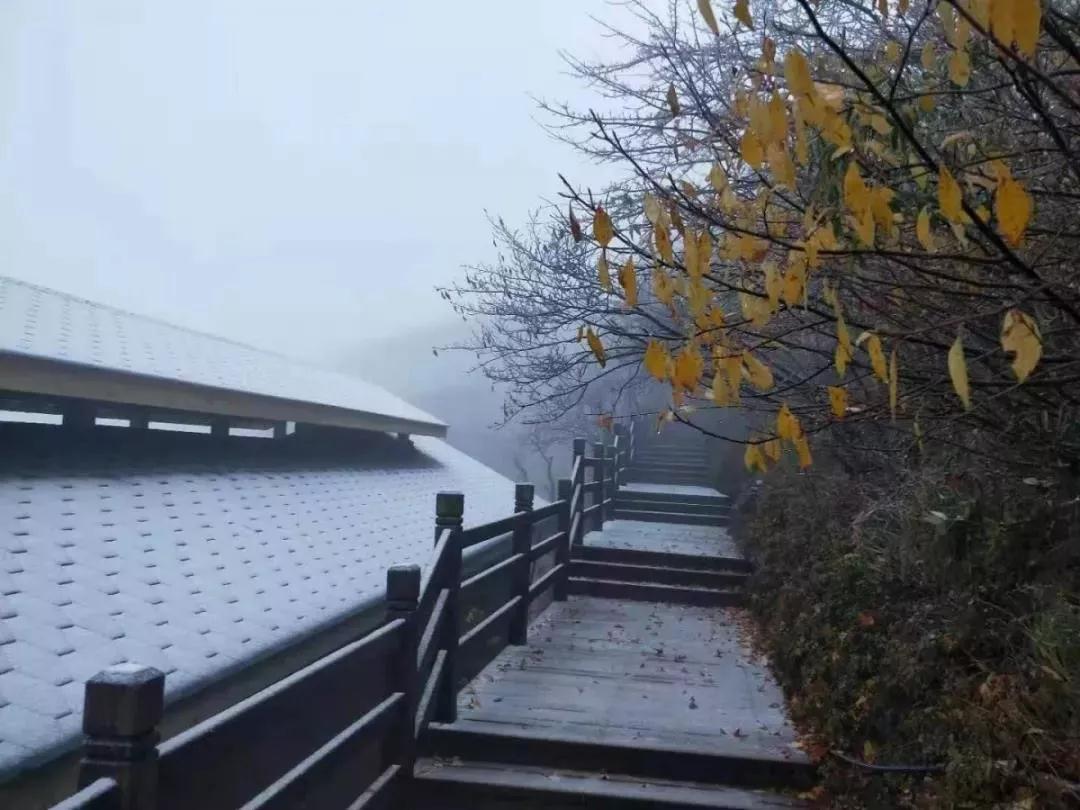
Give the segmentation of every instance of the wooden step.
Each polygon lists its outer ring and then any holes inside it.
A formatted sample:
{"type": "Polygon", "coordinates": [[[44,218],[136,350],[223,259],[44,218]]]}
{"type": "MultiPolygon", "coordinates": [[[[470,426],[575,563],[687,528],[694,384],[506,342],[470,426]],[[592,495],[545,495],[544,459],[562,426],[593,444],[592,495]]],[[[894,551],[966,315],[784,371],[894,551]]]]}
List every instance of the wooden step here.
{"type": "Polygon", "coordinates": [[[657,602],[702,606],[732,607],[745,605],[745,597],[741,589],[719,589],[691,586],[683,586],[658,583],[571,576],[568,580],[568,593],[578,595],[610,599],[625,599],[634,601],[657,602]]]}
{"type": "Polygon", "coordinates": [[[684,464],[699,467],[708,467],[708,459],[705,455],[684,454],[676,452],[668,453],[653,451],[634,453],[633,464],[650,464],[654,463],[669,464],[684,464]]]}
{"type": "Polygon", "coordinates": [[[747,560],[735,557],[703,556],[624,548],[615,548],[600,546],[581,545],[572,547],[572,554],[575,559],[640,565],[658,567],[672,567],[684,569],[719,571],[750,572],[753,568],[747,560]]]}
{"type": "Polygon", "coordinates": [[[635,459],[628,469],[631,471],[647,471],[666,474],[677,475],[684,475],[688,474],[697,475],[707,475],[707,468],[703,466],[681,462],[677,463],[666,463],[646,462],[641,460],[635,459]]]}
{"type": "Polygon", "coordinates": [[[660,512],[656,511],[633,509],[627,509],[616,506],[613,516],[617,519],[650,522],[658,522],[687,525],[697,525],[720,526],[727,522],[727,516],[694,514],[682,512],[664,511],[660,512]]]}
{"type": "Polygon", "coordinates": [[[703,808],[718,810],[788,810],[807,806],[798,800],[775,793],[700,783],[644,778],[617,774],[468,760],[423,758],[417,761],[412,793],[412,807],[425,810],[507,810],[524,807],[548,810],[567,810],[586,807],[596,810],[692,810],[703,808]]]}
{"type": "Polygon", "coordinates": [[[614,504],[616,509],[638,510],[656,512],[671,512],[726,517],[730,512],[730,507],[726,502],[696,503],[679,500],[658,500],[645,497],[638,497],[637,493],[628,492],[616,494],[614,504]]]}
{"type": "Polygon", "coordinates": [[[630,582],[661,583],[659,584],[719,589],[740,587],[746,582],[747,574],[728,571],[710,571],[685,568],[594,561],[577,559],[571,562],[570,575],[590,579],[600,579],[630,582]]]}
{"type": "Polygon", "coordinates": [[[815,782],[815,767],[803,756],[780,757],[751,748],[734,738],[721,748],[711,743],[708,748],[695,748],[689,745],[668,745],[645,739],[636,740],[633,745],[583,735],[580,730],[564,734],[554,730],[541,730],[526,726],[475,729],[464,723],[446,724],[432,723],[421,741],[422,752],[429,756],[537,767],[616,773],[639,778],[679,780],[760,789],[805,789],[815,782]]]}
{"type": "Polygon", "coordinates": [[[639,489],[624,489],[619,490],[616,494],[616,498],[627,498],[636,500],[672,503],[689,503],[720,506],[730,508],[730,499],[719,493],[711,494],[690,494],[671,492],[662,492],[639,489]]]}

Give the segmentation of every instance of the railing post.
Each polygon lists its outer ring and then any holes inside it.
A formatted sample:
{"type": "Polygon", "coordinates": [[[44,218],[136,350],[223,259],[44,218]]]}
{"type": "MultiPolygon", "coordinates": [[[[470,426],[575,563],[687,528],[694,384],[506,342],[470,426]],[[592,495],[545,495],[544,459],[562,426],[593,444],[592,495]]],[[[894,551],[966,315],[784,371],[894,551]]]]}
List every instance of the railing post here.
{"type": "Polygon", "coordinates": [[[154,810],[157,805],[158,777],[158,726],[163,712],[164,674],[155,668],[132,663],[113,665],[97,674],[86,683],[84,698],[83,731],[85,736],[84,753],[79,769],[78,785],[82,788],[102,777],[111,777],[118,783],[120,794],[119,810],[154,810]]]}
{"type": "Polygon", "coordinates": [[[622,425],[615,425],[613,429],[614,437],[612,448],[613,452],[612,477],[612,491],[613,495],[617,494],[619,483],[623,457],[625,450],[625,433],[622,425]]]}
{"type": "Polygon", "coordinates": [[[436,499],[435,538],[436,542],[444,529],[450,529],[451,533],[443,587],[449,589],[440,647],[445,651],[443,678],[439,686],[434,715],[435,721],[447,723],[455,722],[457,717],[457,657],[461,625],[459,596],[462,573],[462,532],[464,505],[464,494],[457,492],[439,492],[436,499]]]}
{"type": "MultiPolygon", "coordinates": [[[[574,438],[573,443],[573,457],[577,472],[572,482],[573,486],[573,493],[578,495],[575,512],[578,519],[578,526],[576,534],[571,540],[572,545],[578,545],[582,544],[585,531],[583,510],[585,505],[585,493],[583,488],[586,480],[585,471],[585,462],[586,442],[585,438],[574,438]]],[[[571,515],[571,521],[575,515],[571,515]]]]}
{"type": "Polygon", "coordinates": [[[404,623],[400,632],[400,643],[394,655],[390,657],[388,671],[390,690],[403,692],[403,720],[392,726],[386,745],[388,759],[400,765],[403,773],[411,777],[416,757],[416,744],[415,725],[419,687],[417,667],[418,631],[416,614],[421,585],[421,571],[418,565],[396,565],[387,570],[386,585],[387,621],[401,619],[404,623]]]}
{"type": "Polygon", "coordinates": [[[602,531],[604,522],[606,518],[605,514],[606,486],[605,481],[607,470],[606,447],[602,441],[593,443],[593,452],[597,460],[594,467],[594,480],[598,482],[596,502],[599,506],[596,513],[595,529],[602,531]]]}
{"type": "Polygon", "coordinates": [[[527,645],[529,602],[529,591],[531,576],[531,567],[530,554],[532,546],[533,523],[531,513],[534,507],[534,485],[530,483],[518,483],[515,487],[515,520],[512,539],[512,554],[522,554],[522,559],[514,570],[514,595],[520,596],[521,600],[511,619],[509,631],[509,645],[527,645]]]}
{"type": "Polygon", "coordinates": [[[553,588],[553,600],[558,601],[565,601],[567,597],[567,583],[571,558],[570,551],[572,540],[569,533],[571,523],[570,504],[570,499],[572,495],[572,483],[570,479],[559,479],[557,486],[557,498],[564,503],[558,514],[558,531],[566,534],[563,542],[556,547],[555,564],[564,566],[562,574],[556,578],[553,588]]]}

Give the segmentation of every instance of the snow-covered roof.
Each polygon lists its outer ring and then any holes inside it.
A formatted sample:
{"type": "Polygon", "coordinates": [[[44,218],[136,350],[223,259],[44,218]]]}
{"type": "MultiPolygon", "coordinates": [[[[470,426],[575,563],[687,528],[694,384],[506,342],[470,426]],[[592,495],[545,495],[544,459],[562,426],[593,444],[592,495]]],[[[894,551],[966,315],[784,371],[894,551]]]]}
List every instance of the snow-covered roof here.
{"type": "Polygon", "coordinates": [[[5,277],[0,277],[0,387],[15,391],[239,417],[440,436],[446,433],[445,423],[376,386],[352,376],[299,362],[287,357],[134,314],[5,277]]]}
{"type": "Polygon", "coordinates": [[[105,666],[130,660],[165,670],[168,698],[176,698],[364,608],[383,593],[386,567],[400,563],[427,563],[431,551],[435,492],[456,489],[466,494],[466,525],[484,523],[512,513],[513,483],[435,437],[415,437],[413,446],[385,434],[351,432],[330,441],[219,439],[211,436],[99,427],[74,443],[62,428],[39,425],[0,426],[0,699],[0,781],[77,744],[85,680],[105,666]]]}

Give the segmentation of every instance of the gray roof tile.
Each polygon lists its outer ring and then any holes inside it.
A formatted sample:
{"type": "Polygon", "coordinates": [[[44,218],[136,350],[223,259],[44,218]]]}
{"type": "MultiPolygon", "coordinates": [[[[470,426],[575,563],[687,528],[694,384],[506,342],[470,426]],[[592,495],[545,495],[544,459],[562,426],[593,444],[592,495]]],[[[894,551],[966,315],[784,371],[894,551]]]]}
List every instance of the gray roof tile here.
{"type": "Polygon", "coordinates": [[[97,446],[77,452],[62,445],[59,430],[40,425],[42,439],[15,447],[0,429],[0,571],[0,631],[0,780],[77,744],[84,681],[110,664],[134,660],[166,671],[167,700],[208,685],[241,662],[294,642],[357,610],[383,591],[386,567],[399,563],[426,563],[431,551],[434,496],[440,489],[466,492],[466,524],[484,523],[510,514],[513,496],[512,482],[435,438],[416,437],[414,449],[375,434],[346,448],[317,445],[300,452],[284,443],[234,440],[224,444],[190,434],[142,434],[142,438],[102,430],[97,446]]]}

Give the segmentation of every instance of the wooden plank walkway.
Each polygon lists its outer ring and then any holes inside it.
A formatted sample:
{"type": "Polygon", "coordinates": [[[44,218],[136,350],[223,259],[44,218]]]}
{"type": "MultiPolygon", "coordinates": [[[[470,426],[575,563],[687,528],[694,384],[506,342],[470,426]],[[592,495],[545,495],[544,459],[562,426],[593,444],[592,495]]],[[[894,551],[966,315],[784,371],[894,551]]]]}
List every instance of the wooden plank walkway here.
{"type": "Polygon", "coordinates": [[[552,606],[531,628],[532,643],[523,647],[508,647],[461,693],[458,724],[467,729],[533,732],[569,740],[599,741],[622,746],[657,746],[672,750],[726,752],[736,756],[790,762],[805,760],[782,710],[782,694],[769,672],[756,661],[737,633],[738,609],[697,607],[576,597],[552,606]]]}

